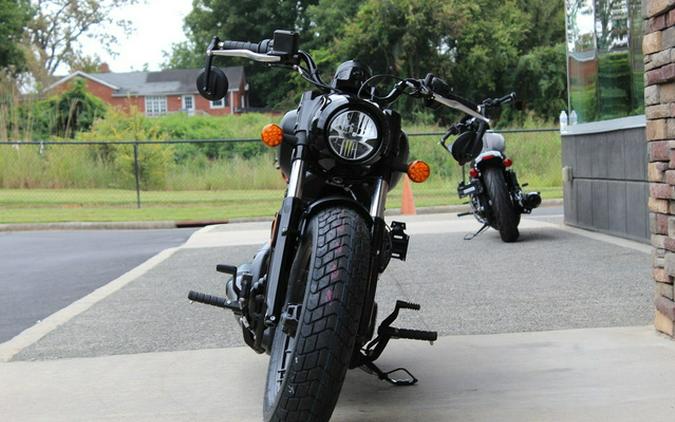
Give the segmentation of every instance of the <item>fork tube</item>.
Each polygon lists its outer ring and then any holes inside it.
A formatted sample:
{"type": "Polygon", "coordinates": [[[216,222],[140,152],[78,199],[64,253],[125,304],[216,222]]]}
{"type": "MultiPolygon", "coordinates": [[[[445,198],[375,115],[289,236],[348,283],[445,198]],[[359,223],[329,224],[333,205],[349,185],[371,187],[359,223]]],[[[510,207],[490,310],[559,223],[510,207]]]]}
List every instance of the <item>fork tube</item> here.
{"type": "Polygon", "coordinates": [[[306,152],[304,146],[301,144],[296,146],[292,156],[292,164],[286,196],[282,203],[274,249],[270,261],[266,298],[265,321],[267,325],[276,325],[285,299],[288,275],[292,262],[302,214],[302,189],[304,178],[304,161],[306,152]]]}
{"type": "Polygon", "coordinates": [[[302,196],[302,177],[304,174],[304,161],[301,159],[297,159],[293,161],[289,178],[287,193],[286,197],[290,197],[299,198],[302,196]]]}
{"type": "Polygon", "coordinates": [[[376,181],[374,190],[371,199],[370,214],[373,219],[370,264],[370,271],[363,309],[359,325],[357,340],[359,347],[363,345],[369,340],[371,318],[374,307],[374,303],[379,273],[384,236],[388,235],[385,231],[384,211],[389,185],[384,177],[379,177],[376,181]]]}
{"type": "Polygon", "coordinates": [[[372,196],[370,210],[370,214],[373,219],[377,218],[382,219],[384,218],[384,214],[386,199],[387,192],[389,187],[388,182],[383,179],[385,178],[379,177],[376,182],[375,189],[372,196]]]}

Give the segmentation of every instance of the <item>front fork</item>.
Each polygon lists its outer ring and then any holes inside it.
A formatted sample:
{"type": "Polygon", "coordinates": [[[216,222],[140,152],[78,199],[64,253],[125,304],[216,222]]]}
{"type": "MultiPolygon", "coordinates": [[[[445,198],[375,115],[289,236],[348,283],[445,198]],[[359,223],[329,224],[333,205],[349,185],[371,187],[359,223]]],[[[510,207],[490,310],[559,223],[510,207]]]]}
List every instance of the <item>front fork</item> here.
{"type": "Polygon", "coordinates": [[[382,254],[387,252],[383,250],[384,244],[384,239],[385,235],[389,235],[386,230],[386,224],[384,218],[384,214],[386,202],[386,198],[389,188],[388,182],[382,177],[378,177],[375,183],[375,188],[372,195],[369,213],[373,221],[371,237],[370,271],[363,310],[362,310],[355,350],[358,351],[362,345],[369,341],[373,331],[372,326],[375,322],[375,317],[374,312],[376,312],[375,299],[380,266],[382,259],[382,254]]]}
{"type": "Polygon", "coordinates": [[[265,327],[275,326],[285,301],[286,289],[282,285],[280,276],[289,274],[293,259],[294,251],[299,233],[300,222],[302,215],[302,188],[305,174],[304,151],[304,145],[298,145],[294,151],[286,195],[282,203],[281,210],[277,223],[276,236],[274,240],[274,248],[269,266],[266,295],[265,327]]]}

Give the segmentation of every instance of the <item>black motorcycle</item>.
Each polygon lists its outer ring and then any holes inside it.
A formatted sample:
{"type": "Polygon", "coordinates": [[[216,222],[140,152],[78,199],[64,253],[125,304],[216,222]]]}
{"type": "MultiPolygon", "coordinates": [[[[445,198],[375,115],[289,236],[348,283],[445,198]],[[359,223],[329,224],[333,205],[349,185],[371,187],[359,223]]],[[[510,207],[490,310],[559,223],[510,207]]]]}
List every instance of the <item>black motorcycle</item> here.
{"type": "MultiPolygon", "coordinates": [[[[462,121],[452,126],[442,139],[440,143],[462,167],[462,179],[458,187],[459,198],[469,197],[470,201],[471,211],[458,214],[461,216],[473,214],[478,221],[483,224],[479,230],[466,236],[465,240],[471,240],[491,226],[499,231],[501,239],[505,242],[515,242],[519,237],[519,226],[521,214],[528,214],[541,204],[540,192],[524,192],[519,184],[516,173],[512,168],[513,161],[505,156],[505,140],[503,135],[489,131],[489,121],[466,115],[462,121]],[[460,135],[449,147],[446,142],[451,135],[460,135]],[[469,163],[469,179],[467,183],[465,167],[469,163]]],[[[502,97],[484,100],[477,108],[482,115],[491,116],[501,106],[514,100],[515,92],[502,97]]]]}
{"type": "Polygon", "coordinates": [[[432,102],[440,102],[482,120],[474,105],[452,95],[446,83],[430,74],[424,79],[399,79],[385,96],[374,87],[374,81],[392,77],[385,75],[371,76],[368,68],[352,60],[341,64],[330,84],[322,81],[315,63],[309,54],[298,49],[298,34],[288,31],[275,31],[273,39],[257,43],[222,41],[215,36],[208,47],[206,65],[196,82],[201,95],[210,100],[222,99],[228,91],[228,81],[223,71],[213,65],[214,56],[241,57],[294,70],[315,88],[303,94],[298,107],[284,115],[280,125],[268,125],[263,129],[262,141],[269,146],[278,146],[278,164],[287,180],[286,195],[272,224],[270,241],[261,247],[250,262],[239,266],[217,265],[218,271],[231,275],[225,286],[226,298],[190,291],[188,299],[233,311],[241,327],[245,343],[257,352],[270,354],[263,408],[265,420],[327,421],[333,412],[347,369],[359,367],[394,385],[412,385],[418,380],[403,367],[387,373],[373,364],[391,339],[437,340],[437,332],[396,328],[391,325],[401,309],[420,310],[420,305],[397,300],[393,313],[383,320],[375,332],[377,305],[374,301],[378,278],[393,257],[405,261],[409,240],[404,222],[385,223],[384,213],[387,194],[405,172],[415,182],[423,182],[430,174],[430,167],[422,161],[408,162],[409,147],[407,135],[401,130],[401,116],[388,107],[403,94],[432,102]]]}

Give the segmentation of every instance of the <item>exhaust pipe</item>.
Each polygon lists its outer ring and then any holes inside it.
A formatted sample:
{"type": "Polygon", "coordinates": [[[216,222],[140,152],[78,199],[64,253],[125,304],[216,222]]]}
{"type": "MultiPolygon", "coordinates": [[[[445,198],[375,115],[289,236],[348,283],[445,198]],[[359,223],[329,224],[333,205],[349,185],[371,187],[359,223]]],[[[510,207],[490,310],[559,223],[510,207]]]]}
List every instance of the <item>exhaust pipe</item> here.
{"type": "Polygon", "coordinates": [[[541,203],[542,201],[541,196],[539,192],[530,192],[526,194],[525,193],[523,200],[523,205],[525,209],[531,210],[538,207],[541,203]]]}

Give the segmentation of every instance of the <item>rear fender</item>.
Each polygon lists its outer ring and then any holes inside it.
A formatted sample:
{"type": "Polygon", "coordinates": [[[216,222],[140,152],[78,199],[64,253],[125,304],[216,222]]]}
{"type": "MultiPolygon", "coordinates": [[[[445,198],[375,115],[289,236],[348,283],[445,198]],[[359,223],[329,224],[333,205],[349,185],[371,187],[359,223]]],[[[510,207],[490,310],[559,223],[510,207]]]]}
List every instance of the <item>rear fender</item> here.
{"type": "Polygon", "coordinates": [[[499,151],[492,150],[483,152],[474,160],[474,167],[481,169],[488,166],[499,166],[504,167],[503,161],[505,156],[499,151]]]}

